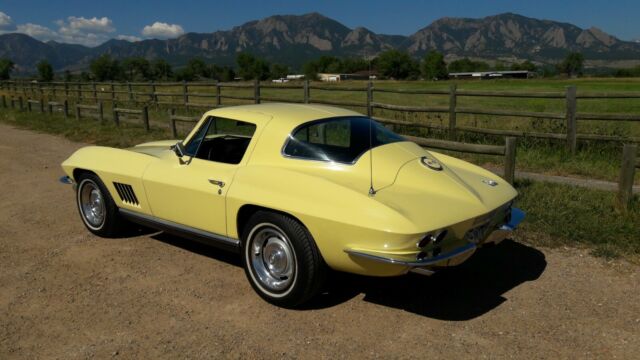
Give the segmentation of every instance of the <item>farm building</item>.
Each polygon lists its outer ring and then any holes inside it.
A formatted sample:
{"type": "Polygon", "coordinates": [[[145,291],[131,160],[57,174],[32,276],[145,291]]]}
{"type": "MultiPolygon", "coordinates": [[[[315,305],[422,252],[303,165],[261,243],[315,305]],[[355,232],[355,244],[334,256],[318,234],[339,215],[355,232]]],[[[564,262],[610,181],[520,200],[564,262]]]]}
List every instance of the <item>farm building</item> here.
{"type": "Polygon", "coordinates": [[[525,70],[519,70],[515,71],[497,71],[475,72],[464,72],[450,73],[448,74],[449,78],[462,79],[467,78],[480,79],[503,78],[521,78],[526,79],[534,77],[536,73],[525,70]]]}
{"type": "Polygon", "coordinates": [[[331,82],[338,82],[344,80],[367,80],[371,78],[375,79],[375,75],[370,74],[368,71],[364,71],[360,72],[348,74],[330,73],[318,73],[318,79],[322,81],[331,82]]]}

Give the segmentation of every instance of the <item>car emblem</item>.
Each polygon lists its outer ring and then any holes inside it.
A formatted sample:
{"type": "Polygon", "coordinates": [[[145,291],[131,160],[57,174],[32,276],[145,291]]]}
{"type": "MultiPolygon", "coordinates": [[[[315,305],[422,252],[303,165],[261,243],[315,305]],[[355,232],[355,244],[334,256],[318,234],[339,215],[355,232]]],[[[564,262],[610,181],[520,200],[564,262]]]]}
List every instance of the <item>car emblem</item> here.
{"type": "Polygon", "coordinates": [[[444,169],[443,168],[439,161],[433,158],[428,157],[424,155],[421,159],[422,164],[423,164],[429,168],[436,171],[440,171],[444,169]]]}
{"type": "Polygon", "coordinates": [[[496,181],[488,179],[483,179],[482,182],[490,186],[494,187],[498,185],[498,183],[496,181]]]}

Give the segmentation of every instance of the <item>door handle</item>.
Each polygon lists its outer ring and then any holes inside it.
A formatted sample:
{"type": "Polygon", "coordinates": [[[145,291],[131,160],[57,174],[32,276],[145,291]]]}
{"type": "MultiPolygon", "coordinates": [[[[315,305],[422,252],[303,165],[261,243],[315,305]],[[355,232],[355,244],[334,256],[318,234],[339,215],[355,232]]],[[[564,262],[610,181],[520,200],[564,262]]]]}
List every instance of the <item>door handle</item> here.
{"type": "Polygon", "coordinates": [[[225,186],[225,182],[218,180],[214,179],[210,179],[208,180],[211,184],[219,186],[221,188],[223,188],[225,186]]]}

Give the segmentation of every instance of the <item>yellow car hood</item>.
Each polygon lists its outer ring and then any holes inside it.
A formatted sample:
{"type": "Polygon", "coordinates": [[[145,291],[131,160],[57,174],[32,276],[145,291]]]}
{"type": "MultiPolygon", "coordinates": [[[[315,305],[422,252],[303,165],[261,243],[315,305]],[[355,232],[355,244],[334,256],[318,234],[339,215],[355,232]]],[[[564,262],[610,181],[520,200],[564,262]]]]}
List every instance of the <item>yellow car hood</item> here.
{"type": "Polygon", "coordinates": [[[158,141],[143,143],[127,149],[134,152],[141,153],[156,157],[160,157],[164,153],[170,149],[172,145],[176,144],[177,140],[164,140],[162,141],[158,141]]]}

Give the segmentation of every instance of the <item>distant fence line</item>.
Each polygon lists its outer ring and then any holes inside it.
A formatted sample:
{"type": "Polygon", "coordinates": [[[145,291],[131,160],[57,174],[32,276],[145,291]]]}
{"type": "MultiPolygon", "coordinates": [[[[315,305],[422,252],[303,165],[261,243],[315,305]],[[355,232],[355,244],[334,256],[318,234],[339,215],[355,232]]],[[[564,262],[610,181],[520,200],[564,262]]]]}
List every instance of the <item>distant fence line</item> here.
{"type": "Polygon", "coordinates": [[[418,122],[402,121],[376,117],[379,122],[448,131],[453,139],[458,131],[490,135],[541,138],[565,141],[570,152],[575,153],[577,140],[590,140],[632,142],[640,142],[640,138],[620,136],[578,133],[578,121],[585,120],[616,121],[640,121],[640,114],[598,113],[583,113],[577,111],[577,99],[640,99],[640,92],[608,93],[577,93],[577,86],[568,86],[565,91],[547,92],[524,92],[459,90],[455,84],[451,84],[448,90],[408,90],[376,88],[372,82],[367,82],[365,86],[339,87],[328,85],[319,85],[308,81],[280,84],[255,82],[251,83],[199,82],[129,82],[125,83],[105,82],[51,82],[3,81],[0,85],[0,90],[13,98],[22,95],[29,102],[63,98],[68,101],[72,99],[76,102],[89,101],[97,102],[104,101],[115,103],[125,101],[140,104],[190,108],[212,108],[224,106],[224,100],[238,100],[259,103],[263,101],[274,101],[300,103],[312,103],[363,108],[369,116],[375,117],[375,109],[413,113],[439,113],[448,115],[448,125],[444,126],[418,122]],[[552,133],[484,128],[457,125],[458,114],[505,116],[523,118],[549,119],[563,122],[566,126],[565,133],[552,133]],[[547,99],[565,100],[565,112],[540,112],[458,106],[458,99],[464,97],[547,99]],[[448,106],[411,106],[374,102],[375,93],[389,93],[409,95],[434,95],[449,96],[448,106]],[[350,92],[366,93],[366,102],[326,100],[311,96],[312,90],[350,92]],[[297,89],[302,91],[302,99],[261,96],[261,89],[297,89]],[[252,95],[227,94],[223,89],[252,89],[252,95]],[[205,103],[192,101],[198,99],[211,99],[205,103]],[[214,92],[205,92],[208,87],[214,92]]]}

